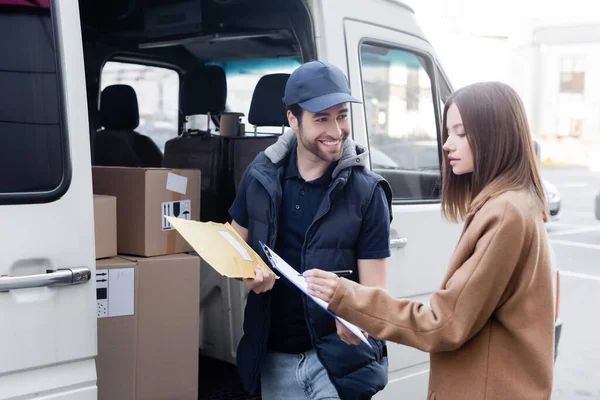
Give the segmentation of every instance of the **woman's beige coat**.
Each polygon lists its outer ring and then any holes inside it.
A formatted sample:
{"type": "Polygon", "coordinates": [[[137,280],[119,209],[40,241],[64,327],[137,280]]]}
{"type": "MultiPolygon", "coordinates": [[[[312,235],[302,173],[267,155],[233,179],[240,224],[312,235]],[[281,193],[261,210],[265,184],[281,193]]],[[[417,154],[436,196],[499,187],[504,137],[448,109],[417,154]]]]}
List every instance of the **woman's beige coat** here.
{"type": "Polygon", "coordinates": [[[510,191],[489,200],[478,210],[467,216],[463,231],[439,290],[432,295],[429,306],[414,301],[393,299],[385,290],[361,286],[343,278],[328,308],[334,313],[356,324],[378,339],[385,339],[430,352],[431,367],[428,399],[447,400],[483,399],[488,400],[545,400],[550,398],[553,378],[554,326],[554,302],[552,276],[544,222],[534,203],[533,196],[524,191],[510,191]]]}

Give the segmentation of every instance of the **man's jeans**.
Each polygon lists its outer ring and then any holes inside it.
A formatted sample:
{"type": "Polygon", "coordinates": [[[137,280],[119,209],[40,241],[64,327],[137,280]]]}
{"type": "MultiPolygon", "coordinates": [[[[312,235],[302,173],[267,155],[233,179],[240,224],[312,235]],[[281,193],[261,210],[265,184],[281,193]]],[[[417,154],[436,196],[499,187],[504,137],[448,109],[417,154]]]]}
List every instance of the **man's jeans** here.
{"type": "Polygon", "coordinates": [[[338,393],[329,378],[325,369],[319,360],[314,349],[307,352],[298,354],[289,354],[270,352],[266,354],[261,374],[262,399],[267,400],[324,400],[339,399],[338,393]]]}

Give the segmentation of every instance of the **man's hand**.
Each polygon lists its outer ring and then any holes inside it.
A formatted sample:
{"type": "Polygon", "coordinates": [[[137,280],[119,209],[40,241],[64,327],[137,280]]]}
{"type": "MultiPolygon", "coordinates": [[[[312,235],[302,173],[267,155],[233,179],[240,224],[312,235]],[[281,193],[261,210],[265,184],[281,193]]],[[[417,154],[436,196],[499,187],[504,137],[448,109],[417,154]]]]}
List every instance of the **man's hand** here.
{"type": "MultiPolygon", "coordinates": [[[[341,340],[349,345],[358,345],[362,342],[357,336],[345,327],[338,321],[336,319],[336,325],[337,333],[341,340]]],[[[362,332],[366,339],[368,335],[366,332],[362,332]]]]}
{"type": "Polygon", "coordinates": [[[311,295],[329,303],[338,287],[340,278],[336,274],[317,269],[313,269],[304,272],[304,276],[308,285],[308,293],[311,295]]]}
{"type": "MultiPolygon", "coordinates": [[[[316,269],[306,271],[303,274],[308,284],[308,293],[328,303],[332,300],[333,296],[339,285],[340,277],[333,273],[316,269]]],[[[362,340],[336,320],[336,325],[337,333],[341,340],[350,345],[359,345],[362,340]]],[[[367,339],[368,335],[366,332],[362,332],[367,339]]]]}
{"type": "Polygon", "coordinates": [[[248,289],[258,294],[266,292],[272,289],[274,285],[275,281],[275,274],[263,266],[259,265],[255,268],[255,278],[244,278],[243,281],[248,289]]]}

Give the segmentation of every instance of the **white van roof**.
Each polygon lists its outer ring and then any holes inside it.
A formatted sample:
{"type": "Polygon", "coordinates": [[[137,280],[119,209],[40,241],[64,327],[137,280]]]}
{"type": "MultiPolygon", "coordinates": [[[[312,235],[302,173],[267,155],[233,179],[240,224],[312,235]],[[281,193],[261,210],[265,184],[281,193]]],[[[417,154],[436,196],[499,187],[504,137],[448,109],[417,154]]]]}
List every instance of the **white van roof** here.
{"type": "Polygon", "coordinates": [[[386,0],[388,1],[396,4],[404,8],[405,8],[414,14],[414,9],[410,6],[401,0],[386,0]]]}

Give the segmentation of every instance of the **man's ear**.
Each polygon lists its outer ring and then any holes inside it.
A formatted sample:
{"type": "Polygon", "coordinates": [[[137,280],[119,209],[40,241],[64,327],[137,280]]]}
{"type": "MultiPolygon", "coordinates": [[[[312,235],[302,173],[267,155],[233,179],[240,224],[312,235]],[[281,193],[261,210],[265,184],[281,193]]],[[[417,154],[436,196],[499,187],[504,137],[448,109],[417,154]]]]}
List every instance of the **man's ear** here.
{"type": "Polygon", "coordinates": [[[297,119],[289,109],[287,112],[287,117],[289,125],[291,129],[297,132],[298,130],[298,121],[297,119]]]}

